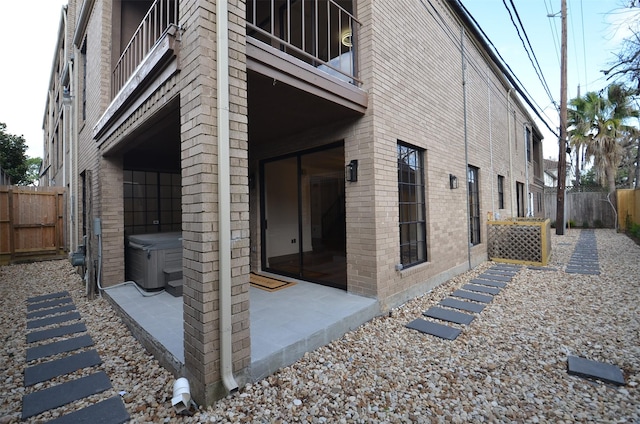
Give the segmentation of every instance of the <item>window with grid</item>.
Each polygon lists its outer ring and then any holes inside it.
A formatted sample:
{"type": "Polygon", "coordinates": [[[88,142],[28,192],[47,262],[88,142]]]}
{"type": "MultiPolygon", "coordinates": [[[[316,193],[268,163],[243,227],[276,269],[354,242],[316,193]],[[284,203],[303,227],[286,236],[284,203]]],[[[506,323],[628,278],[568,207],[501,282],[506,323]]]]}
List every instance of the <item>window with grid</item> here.
{"type": "Polygon", "coordinates": [[[498,207],[499,209],[503,209],[505,208],[504,203],[504,176],[498,175],[498,179],[497,183],[498,187],[498,207]]]}
{"type": "Polygon", "coordinates": [[[480,243],[480,208],[479,185],[479,169],[472,166],[468,166],[468,184],[469,188],[468,192],[469,196],[470,237],[471,244],[476,245],[480,243]]]}
{"type": "Polygon", "coordinates": [[[427,257],[426,240],[425,197],[424,172],[424,151],[400,142],[397,146],[398,177],[399,209],[400,255],[401,264],[406,268],[426,261],[427,257]]]}

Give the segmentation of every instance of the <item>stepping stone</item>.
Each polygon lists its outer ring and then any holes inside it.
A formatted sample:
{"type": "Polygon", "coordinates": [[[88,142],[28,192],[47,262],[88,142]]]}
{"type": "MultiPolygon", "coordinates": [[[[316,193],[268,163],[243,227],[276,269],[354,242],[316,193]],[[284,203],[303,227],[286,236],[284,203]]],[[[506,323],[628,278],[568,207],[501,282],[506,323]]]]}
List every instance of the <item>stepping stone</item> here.
{"type": "Polygon", "coordinates": [[[23,396],[22,403],[22,420],[39,414],[45,411],[56,408],[75,401],[104,391],[112,387],[109,377],[103,372],[99,372],[94,374],[64,383],[23,396]]]}
{"type": "Polygon", "coordinates": [[[27,343],[30,343],[38,341],[61,336],[75,333],[87,331],[87,329],[84,323],[77,323],[74,324],[33,332],[27,334],[27,343]]]}
{"type": "Polygon", "coordinates": [[[490,269],[509,270],[516,271],[516,272],[520,270],[520,267],[515,265],[503,264],[497,264],[490,268],[490,269]]]}
{"type": "Polygon", "coordinates": [[[54,299],[37,303],[27,304],[27,311],[29,312],[42,309],[69,303],[72,303],[72,299],[69,297],[62,298],[54,299]]]}
{"type": "Polygon", "coordinates": [[[441,308],[437,307],[430,307],[427,311],[423,312],[423,315],[429,317],[451,322],[461,324],[467,325],[471,323],[475,317],[472,315],[464,313],[441,308]]]}
{"type": "Polygon", "coordinates": [[[497,281],[492,281],[487,279],[477,278],[478,279],[472,279],[470,283],[477,284],[493,287],[502,288],[506,287],[506,283],[497,281]]]}
{"type": "Polygon", "coordinates": [[[27,302],[31,303],[35,303],[47,300],[63,297],[68,297],[69,295],[68,291],[63,291],[61,292],[53,293],[39,296],[33,297],[27,299],[27,302]]]}
{"type": "Polygon", "coordinates": [[[621,369],[615,365],[594,361],[579,357],[573,356],[568,356],[568,373],[582,377],[598,379],[610,383],[617,385],[624,385],[625,383],[621,369]]]}
{"type": "Polygon", "coordinates": [[[452,308],[454,308],[471,312],[480,313],[487,306],[484,304],[482,304],[465,301],[460,300],[449,297],[447,297],[440,302],[440,305],[452,308]]]}
{"type": "Polygon", "coordinates": [[[28,362],[37,359],[55,355],[60,353],[73,351],[85,347],[92,346],[94,343],[92,339],[89,335],[85,335],[69,339],[51,343],[27,349],[26,354],[26,361],[28,362]]]}
{"type": "Polygon", "coordinates": [[[50,424],[75,424],[79,423],[96,424],[123,424],[131,419],[120,397],[113,397],[103,401],[68,414],[47,422],[50,424]]]}
{"type": "Polygon", "coordinates": [[[423,333],[433,335],[444,339],[451,340],[456,339],[462,330],[452,327],[428,321],[421,319],[417,319],[405,325],[408,328],[413,329],[423,333]]]}
{"type": "Polygon", "coordinates": [[[490,275],[490,279],[495,281],[510,282],[512,279],[512,277],[502,275],[492,274],[490,275]]]}
{"type": "Polygon", "coordinates": [[[58,359],[29,367],[24,370],[24,383],[25,387],[48,380],[55,377],[73,372],[80,369],[99,365],[102,361],[96,350],[90,350],[58,359]]]}
{"type": "Polygon", "coordinates": [[[491,268],[484,271],[487,273],[502,275],[514,276],[518,271],[514,269],[515,270],[503,269],[495,268],[491,268]]]}
{"type": "Polygon", "coordinates": [[[565,272],[575,274],[594,275],[600,275],[600,273],[599,271],[595,271],[579,269],[571,268],[573,269],[567,268],[565,271],[565,272]]]}
{"type": "Polygon", "coordinates": [[[30,319],[42,317],[59,313],[72,311],[76,309],[75,305],[71,303],[72,304],[67,304],[54,308],[47,309],[31,312],[27,314],[27,319],[30,319]]]}
{"type": "Polygon", "coordinates": [[[73,320],[77,320],[81,319],[80,313],[76,312],[61,315],[29,321],[27,323],[27,329],[31,329],[36,328],[47,326],[53,324],[57,324],[73,320]]]}
{"type": "Polygon", "coordinates": [[[495,295],[499,293],[501,289],[497,288],[484,286],[472,284],[467,284],[462,286],[462,289],[483,293],[485,293],[495,295]]]}
{"type": "Polygon", "coordinates": [[[475,301],[483,303],[489,303],[493,300],[493,296],[480,294],[462,290],[456,290],[450,295],[457,297],[475,301]]]}

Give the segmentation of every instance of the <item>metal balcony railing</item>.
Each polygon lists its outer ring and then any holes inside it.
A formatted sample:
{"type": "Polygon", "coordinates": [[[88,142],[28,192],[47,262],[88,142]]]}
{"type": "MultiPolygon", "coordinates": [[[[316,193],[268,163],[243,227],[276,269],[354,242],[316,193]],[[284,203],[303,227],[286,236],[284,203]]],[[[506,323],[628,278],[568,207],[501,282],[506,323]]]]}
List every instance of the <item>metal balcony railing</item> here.
{"type": "Polygon", "coordinates": [[[127,81],[135,71],[138,66],[155,45],[167,32],[173,26],[178,26],[178,0],[155,0],[147,13],[143,19],[123,52],[114,68],[112,75],[112,90],[111,97],[114,98],[123,87],[127,81]]]}
{"type": "Polygon", "coordinates": [[[246,7],[247,35],[266,43],[315,67],[353,84],[360,83],[357,74],[355,55],[356,51],[358,29],[361,25],[350,11],[338,3],[350,6],[352,1],[316,0],[247,0],[246,7]]]}

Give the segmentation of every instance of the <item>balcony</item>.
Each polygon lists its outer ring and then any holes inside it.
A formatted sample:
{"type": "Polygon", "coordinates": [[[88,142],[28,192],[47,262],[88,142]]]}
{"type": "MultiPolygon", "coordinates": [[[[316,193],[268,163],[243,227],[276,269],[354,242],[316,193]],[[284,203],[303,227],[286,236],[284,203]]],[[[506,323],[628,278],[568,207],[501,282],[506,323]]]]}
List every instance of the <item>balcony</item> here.
{"type": "Polygon", "coordinates": [[[121,21],[114,23],[113,45],[115,49],[123,45],[120,56],[116,57],[111,80],[111,103],[94,128],[92,133],[96,139],[106,136],[114,129],[114,124],[125,117],[140,104],[158,87],[178,71],[176,57],[177,41],[181,31],[178,22],[178,0],[130,1],[121,1],[121,21]]]}
{"type": "Polygon", "coordinates": [[[361,24],[355,17],[352,0],[246,0],[246,46],[249,94],[249,139],[259,142],[280,138],[311,128],[349,119],[356,119],[364,114],[368,105],[367,92],[361,89],[362,83],[358,71],[358,37],[361,24]]]}

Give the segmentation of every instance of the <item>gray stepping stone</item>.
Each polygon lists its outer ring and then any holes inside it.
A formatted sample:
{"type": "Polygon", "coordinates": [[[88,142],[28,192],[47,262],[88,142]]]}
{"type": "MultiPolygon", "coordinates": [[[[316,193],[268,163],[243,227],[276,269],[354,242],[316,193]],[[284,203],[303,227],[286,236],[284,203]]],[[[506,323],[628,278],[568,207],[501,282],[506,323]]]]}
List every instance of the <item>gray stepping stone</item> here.
{"type": "Polygon", "coordinates": [[[27,304],[27,311],[29,312],[42,309],[69,303],[72,303],[72,299],[69,297],[60,298],[49,300],[44,301],[37,303],[27,304]]]}
{"type": "Polygon", "coordinates": [[[476,301],[476,302],[487,303],[491,302],[493,300],[493,296],[480,294],[467,291],[463,290],[456,290],[451,294],[452,296],[466,299],[476,301]]]}
{"type": "Polygon", "coordinates": [[[112,387],[109,377],[103,372],[99,372],[67,382],[23,396],[22,401],[22,420],[39,414],[45,411],[56,408],[75,401],[104,391],[112,387]]]}
{"type": "Polygon", "coordinates": [[[445,339],[452,340],[456,339],[461,332],[460,329],[428,321],[421,319],[417,319],[405,325],[408,328],[413,329],[423,333],[433,335],[445,339]]]}
{"type": "Polygon", "coordinates": [[[462,286],[462,289],[483,293],[485,293],[494,295],[499,294],[500,290],[499,288],[484,286],[473,284],[467,284],[462,286]]]}
{"type": "Polygon", "coordinates": [[[568,356],[568,373],[582,377],[598,379],[610,383],[617,385],[624,385],[625,383],[623,374],[620,368],[614,365],[590,360],[584,358],[573,356],[568,356]]]}
{"type": "Polygon", "coordinates": [[[76,309],[75,305],[71,303],[72,304],[66,304],[58,307],[47,309],[40,310],[28,313],[27,315],[27,319],[30,319],[42,317],[59,313],[72,311],[76,309]]]}
{"type": "Polygon", "coordinates": [[[440,305],[448,307],[467,311],[471,312],[480,313],[486,306],[486,304],[482,304],[460,300],[449,297],[447,297],[440,302],[440,305]]]}
{"type": "MultiPolygon", "coordinates": [[[[472,279],[470,283],[477,284],[493,287],[502,288],[506,287],[507,284],[503,282],[488,280],[490,279],[476,278],[478,279],[472,279]]],[[[482,275],[479,277],[483,277],[482,275]]],[[[485,278],[489,278],[491,277],[487,277],[485,278]]]]}
{"type": "Polygon", "coordinates": [[[437,307],[432,307],[423,313],[425,316],[438,319],[455,323],[467,325],[471,323],[475,317],[472,315],[464,313],[441,308],[437,307]]]}
{"type": "Polygon", "coordinates": [[[47,326],[53,324],[57,324],[73,320],[78,320],[82,318],[78,312],[72,312],[72,313],[34,320],[27,322],[27,329],[31,329],[36,328],[47,326]]]}
{"type": "Polygon", "coordinates": [[[600,275],[600,272],[598,271],[587,270],[581,269],[573,269],[567,268],[565,271],[565,272],[575,274],[594,275],[600,275]]]}
{"type": "Polygon", "coordinates": [[[68,291],[63,291],[61,292],[53,293],[39,296],[33,297],[27,299],[27,302],[31,303],[35,303],[47,300],[63,297],[68,297],[69,295],[68,291]]]}
{"type": "Polygon", "coordinates": [[[492,274],[490,275],[490,279],[495,281],[510,282],[512,279],[512,277],[502,275],[492,274]]]}
{"type": "Polygon", "coordinates": [[[516,272],[520,270],[520,266],[505,264],[497,264],[490,268],[491,269],[507,270],[511,270],[516,271],[516,272]]]}
{"type": "Polygon", "coordinates": [[[120,397],[111,397],[111,398],[60,417],[47,422],[49,424],[123,424],[131,419],[120,397]]]}
{"type": "Polygon", "coordinates": [[[60,353],[73,351],[85,347],[92,346],[94,343],[92,339],[89,335],[83,335],[75,338],[59,341],[27,349],[26,354],[26,361],[28,362],[37,359],[55,355],[60,353]]]}
{"type": "Polygon", "coordinates": [[[47,339],[61,336],[75,333],[87,331],[87,329],[84,323],[77,323],[74,324],[33,332],[27,334],[27,343],[30,343],[47,339]]]}
{"type": "Polygon", "coordinates": [[[45,381],[58,376],[70,373],[83,368],[86,368],[101,364],[101,359],[96,350],[90,350],[51,361],[25,368],[24,375],[24,383],[25,387],[45,381]]]}

